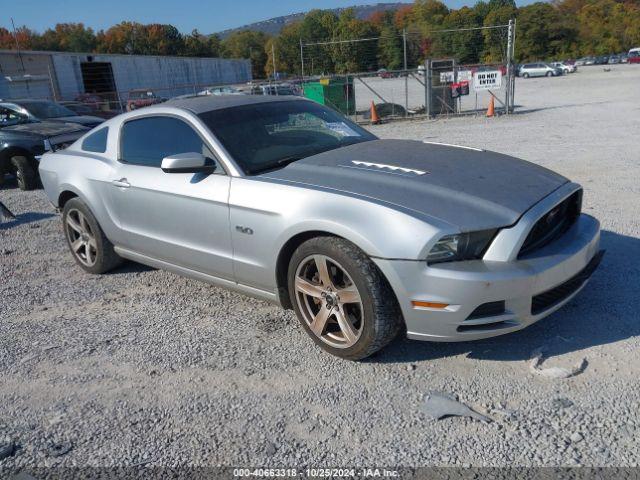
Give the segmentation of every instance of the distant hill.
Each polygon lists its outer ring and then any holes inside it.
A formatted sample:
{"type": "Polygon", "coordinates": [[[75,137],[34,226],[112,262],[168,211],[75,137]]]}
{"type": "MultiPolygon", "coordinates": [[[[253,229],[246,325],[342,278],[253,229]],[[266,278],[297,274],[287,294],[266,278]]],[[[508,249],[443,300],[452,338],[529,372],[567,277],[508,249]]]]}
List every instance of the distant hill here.
{"type": "MultiPolygon", "coordinates": [[[[217,33],[222,39],[237,31],[247,30],[264,32],[269,35],[277,35],[285,25],[304,19],[306,12],[277,17],[262,21],[253,23],[236,28],[222,31],[217,33]]],[[[375,12],[391,10],[395,10],[409,4],[405,2],[398,2],[396,3],[382,3],[367,5],[360,5],[349,7],[329,9],[339,15],[344,10],[348,8],[353,8],[358,19],[365,19],[375,12]]]]}

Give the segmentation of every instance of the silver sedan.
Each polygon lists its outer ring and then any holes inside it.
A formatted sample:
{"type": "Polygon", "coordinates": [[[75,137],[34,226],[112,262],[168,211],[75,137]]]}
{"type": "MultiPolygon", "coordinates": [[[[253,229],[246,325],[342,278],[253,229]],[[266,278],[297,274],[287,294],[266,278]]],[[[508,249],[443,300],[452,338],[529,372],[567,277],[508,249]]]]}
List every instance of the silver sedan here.
{"type": "Polygon", "coordinates": [[[334,111],[307,100],[292,97],[224,96],[180,99],[121,115],[104,123],[66,149],[43,155],[39,173],[50,201],[61,210],[65,236],[74,259],[83,270],[96,274],[111,270],[127,259],[235,290],[294,309],[304,329],[316,343],[330,353],[349,359],[361,359],[381,349],[402,330],[410,338],[435,341],[458,341],[480,339],[519,330],[554,312],[581,291],[600,261],[598,220],[581,213],[582,187],[549,170],[509,156],[473,148],[417,141],[381,140],[334,111]]]}

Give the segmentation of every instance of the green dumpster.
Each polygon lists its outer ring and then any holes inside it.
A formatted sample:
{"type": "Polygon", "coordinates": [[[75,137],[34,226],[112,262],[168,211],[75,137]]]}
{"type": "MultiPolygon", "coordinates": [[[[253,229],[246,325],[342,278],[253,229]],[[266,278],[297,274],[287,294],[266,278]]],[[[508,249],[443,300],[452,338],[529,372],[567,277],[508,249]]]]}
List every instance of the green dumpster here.
{"type": "Polygon", "coordinates": [[[338,78],[336,79],[321,79],[317,81],[304,82],[303,86],[304,96],[307,98],[337,110],[344,114],[350,115],[355,114],[355,98],[352,78],[338,78]]]}

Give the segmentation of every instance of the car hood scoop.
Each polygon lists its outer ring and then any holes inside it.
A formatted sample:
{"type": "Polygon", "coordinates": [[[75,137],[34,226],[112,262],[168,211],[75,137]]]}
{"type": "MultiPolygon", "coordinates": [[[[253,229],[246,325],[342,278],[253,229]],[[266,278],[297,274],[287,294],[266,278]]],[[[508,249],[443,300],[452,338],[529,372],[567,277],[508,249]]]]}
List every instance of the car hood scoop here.
{"type": "Polygon", "coordinates": [[[266,180],[299,184],[306,187],[338,191],[344,194],[367,198],[447,222],[463,231],[469,231],[501,227],[514,224],[528,209],[568,181],[565,177],[529,162],[495,152],[408,140],[375,140],[345,147],[305,158],[280,169],[258,176],[266,180]]]}

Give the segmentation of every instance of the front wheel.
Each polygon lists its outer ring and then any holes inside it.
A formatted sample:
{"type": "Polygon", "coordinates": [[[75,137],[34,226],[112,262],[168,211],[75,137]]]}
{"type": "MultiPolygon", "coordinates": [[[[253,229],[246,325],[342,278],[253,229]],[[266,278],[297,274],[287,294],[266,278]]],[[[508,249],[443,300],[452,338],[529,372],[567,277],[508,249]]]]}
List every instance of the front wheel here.
{"type": "Polygon", "coordinates": [[[529,78],[529,73],[523,73],[523,78],[529,78]]]}
{"type": "Polygon", "coordinates": [[[395,296],[388,283],[376,266],[358,247],[343,239],[332,237],[317,237],[303,243],[294,253],[290,262],[288,273],[289,294],[296,313],[303,327],[317,345],[332,354],[345,359],[356,360],[368,357],[388,344],[397,334],[402,324],[401,314],[395,296]]]}
{"type": "Polygon", "coordinates": [[[553,76],[553,73],[552,72],[548,72],[547,71],[546,76],[549,77],[553,76]]]}

